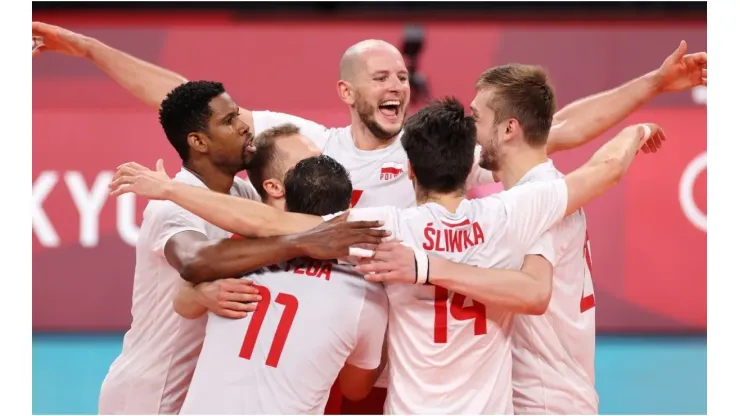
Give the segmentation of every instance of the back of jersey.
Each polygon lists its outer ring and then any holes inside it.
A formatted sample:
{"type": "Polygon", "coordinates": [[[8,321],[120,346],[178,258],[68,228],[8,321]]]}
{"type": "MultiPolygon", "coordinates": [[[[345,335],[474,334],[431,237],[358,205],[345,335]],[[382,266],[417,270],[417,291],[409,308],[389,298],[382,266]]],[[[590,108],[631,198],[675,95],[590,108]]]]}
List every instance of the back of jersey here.
{"type": "MultiPolygon", "coordinates": [[[[591,255],[585,214],[582,209],[565,218],[549,230],[554,246],[553,290],[549,306],[544,315],[517,315],[514,320],[513,339],[513,378],[515,410],[517,414],[594,414],[598,412],[598,396],[595,390],[594,360],[595,356],[595,301],[591,270],[591,255]]],[[[537,166],[524,176],[521,183],[539,180],[552,180],[563,176],[549,161],[537,166]]]]}
{"type": "MultiPolygon", "coordinates": [[[[511,377],[512,366],[511,339],[512,313],[492,308],[441,287],[393,283],[386,286],[390,309],[388,333],[390,381],[385,414],[485,414],[513,412],[511,377]]],[[[424,249],[431,255],[474,266],[520,269],[525,255],[544,232],[563,215],[567,201],[567,190],[563,181],[539,184],[477,200],[463,200],[453,214],[437,203],[428,203],[419,207],[400,211],[394,216],[387,213],[371,213],[369,209],[353,210],[350,219],[383,219],[395,238],[424,249]]]]}
{"type": "Polygon", "coordinates": [[[181,414],[322,414],[332,386],[345,362],[367,369],[378,367],[387,321],[387,299],[382,287],[352,274],[348,266],[309,260],[295,260],[271,267],[268,272],[250,275],[259,289],[262,298],[256,311],[245,318],[236,320],[209,315],[204,344],[189,391],[181,414]]]}

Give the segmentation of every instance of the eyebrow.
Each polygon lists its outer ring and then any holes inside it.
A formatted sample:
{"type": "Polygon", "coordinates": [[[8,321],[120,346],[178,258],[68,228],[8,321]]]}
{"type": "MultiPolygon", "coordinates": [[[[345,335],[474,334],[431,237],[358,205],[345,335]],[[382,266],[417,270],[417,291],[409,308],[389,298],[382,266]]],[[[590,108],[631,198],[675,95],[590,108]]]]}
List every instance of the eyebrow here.
{"type": "Polygon", "coordinates": [[[230,117],[233,117],[238,115],[238,110],[239,109],[230,111],[220,118],[221,121],[223,121],[230,117]]]}

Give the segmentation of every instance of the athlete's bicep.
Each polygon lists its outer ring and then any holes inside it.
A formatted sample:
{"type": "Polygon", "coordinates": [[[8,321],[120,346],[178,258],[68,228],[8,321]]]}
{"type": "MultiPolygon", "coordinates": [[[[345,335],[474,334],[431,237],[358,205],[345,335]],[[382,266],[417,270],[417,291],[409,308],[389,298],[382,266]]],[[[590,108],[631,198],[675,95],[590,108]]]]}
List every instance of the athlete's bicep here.
{"type": "MultiPolygon", "coordinates": [[[[152,228],[149,242],[153,251],[158,254],[167,257],[165,248],[172,238],[182,233],[187,233],[189,239],[206,239],[206,222],[201,218],[169,201],[151,201],[152,206],[150,211],[145,212],[145,216],[147,216],[152,228]]],[[[181,239],[185,237],[177,237],[181,239]]]]}
{"type": "Polygon", "coordinates": [[[196,258],[196,254],[201,247],[209,241],[205,234],[198,231],[190,230],[183,230],[171,236],[165,243],[163,252],[165,258],[171,267],[180,272],[184,269],[196,258]]]}

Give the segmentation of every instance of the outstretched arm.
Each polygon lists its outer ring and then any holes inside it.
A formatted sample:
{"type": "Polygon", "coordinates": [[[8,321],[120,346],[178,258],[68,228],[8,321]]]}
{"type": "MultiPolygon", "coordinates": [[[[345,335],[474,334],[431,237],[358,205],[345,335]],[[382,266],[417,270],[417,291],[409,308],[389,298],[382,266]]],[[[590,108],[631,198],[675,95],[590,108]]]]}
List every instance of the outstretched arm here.
{"type": "Polygon", "coordinates": [[[555,114],[547,145],[548,154],[577,147],[595,139],[622,121],[631,113],[638,109],[661,93],[680,91],[707,84],[707,52],[687,54],[687,44],[683,40],[677,50],[667,57],[660,68],[628,82],[616,88],[578,100],[566,106],[555,114]]]}
{"type": "Polygon", "coordinates": [[[117,196],[125,193],[132,192],[140,196],[158,200],[169,200],[219,228],[247,237],[265,237],[303,232],[318,225],[323,221],[320,217],[280,211],[265,204],[211,191],[207,189],[193,186],[171,180],[165,171],[161,158],[157,163],[157,170],[153,171],[135,162],[130,162],[119,166],[110,187],[112,196],[117,196]]]}
{"type": "Polygon", "coordinates": [[[568,216],[616,185],[626,173],[639,150],[650,138],[654,138],[659,146],[665,138],[661,128],[654,124],[641,124],[627,127],[596,151],[589,161],[579,168],[565,176],[564,180],[567,187],[567,206],[564,216],[568,216]]]}
{"type": "MultiPolygon", "coordinates": [[[[185,77],[177,73],[137,58],[110,46],[96,39],[56,26],[40,22],[32,22],[32,35],[39,37],[43,43],[33,56],[42,51],[52,51],[71,56],[87,58],[120,85],[148,106],[158,110],[162,102],[169,92],[181,84],[188,81],[185,77]]],[[[253,118],[251,111],[240,109],[240,116],[253,132],[254,131],[253,118]]]]}

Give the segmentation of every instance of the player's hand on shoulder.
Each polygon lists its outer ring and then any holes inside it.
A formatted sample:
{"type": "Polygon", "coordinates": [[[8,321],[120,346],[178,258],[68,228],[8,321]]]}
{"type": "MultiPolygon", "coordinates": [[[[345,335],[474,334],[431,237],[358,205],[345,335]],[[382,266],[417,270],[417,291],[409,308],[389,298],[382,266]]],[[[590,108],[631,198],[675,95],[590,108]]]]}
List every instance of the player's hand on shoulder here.
{"type": "Polygon", "coordinates": [[[397,241],[383,242],[375,249],[374,255],[370,258],[362,259],[359,265],[355,267],[356,271],[364,275],[365,279],[369,281],[391,283],[395,282],[406,283],[415,283],[417,274],[415,257],[413,249],[397,241]]]}
{"type": "Polygon", "coordinates": [[[383,238],[390,234],[386,231],[378,228],[384,225],[379,221],[347,221],[349,211],[340,215],[315,227],[309,231],[296,235],[296,242],[303,256],[323,260],[342,258],[350,256],[350,247],[360,247],[371,248],[382,242],[383,238]]]}
{"type": "Polygon", "coordinates": [[[228,278],[200,284],[195,286],[200,296],[200,302],[210,311],[218,315],[229,318],[245,318],[249,312],[253,312],[256,308],[258,303],[261,299],[258,288],[254,287],[252,279],[245,279],[228,278]]]}
{"type": "Polygon", "coordinates": [[[127,193],[131,193],[152,199],[165,199],[172,183],[171,179],[165,171],[162,159],[158,159],[155,172],[135,162],[128,162],[123,164],[118,167],[111,183],[109,186],[111,196],[118,196],[127,193]]]}
{"type": "Polygon", "coordinates": [[[670,92],[683,91],[698,86],[707,86],[707,52],[700,52],[687,54],[688,47],[686,41],[681,41],[678,48],[670,55],[666,59],[658,70],[654,72],[659,91],[664,92],[670,92]]]}
{"type": "Polygon", "coordinates": [[[641,149],[643,153],[656,153],[662,147],[662,143],[666,141],[666,136],[664,130],[658,125],[654,123],[643,123],[641,126],[643,137],[641,141],[641,149]]]}
{"type": "Polygon", "coordinates": [[[61,27],[48,24],[41,22],[32,22],[33,53],[33,57],[44,51],[52,51],[70,56],[81,57],[86,56],[89,39],[82,35],[68,30],[61,27]]]}

